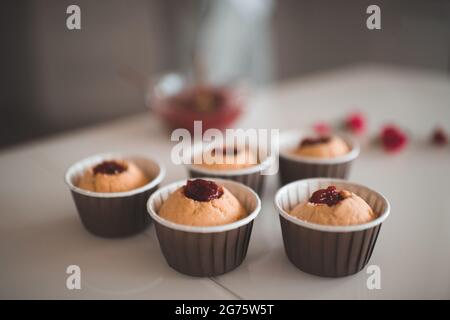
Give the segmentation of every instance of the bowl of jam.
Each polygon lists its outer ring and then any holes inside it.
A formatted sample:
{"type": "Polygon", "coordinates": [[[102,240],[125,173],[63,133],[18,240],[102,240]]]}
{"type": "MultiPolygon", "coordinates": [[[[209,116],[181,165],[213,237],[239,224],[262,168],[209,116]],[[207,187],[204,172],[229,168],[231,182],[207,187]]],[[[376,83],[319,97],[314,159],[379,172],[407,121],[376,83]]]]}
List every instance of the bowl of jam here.
{"type": "Polygon", "coordinates": [[[202,132],[208,129],[213,128],[222,130],[231,127],[241,114],[244,103],[244,95],[242,90],[230,85],[196,84],[190,84],[181,75],[175,74],[169,74],[162,77],[152,85],[148,96],[147,103],[151,111],[158,115],[166,124],[170,129],[183,128],[188,129],[190,132],[194,132],[194,121],[202,121],[202,132]]]}

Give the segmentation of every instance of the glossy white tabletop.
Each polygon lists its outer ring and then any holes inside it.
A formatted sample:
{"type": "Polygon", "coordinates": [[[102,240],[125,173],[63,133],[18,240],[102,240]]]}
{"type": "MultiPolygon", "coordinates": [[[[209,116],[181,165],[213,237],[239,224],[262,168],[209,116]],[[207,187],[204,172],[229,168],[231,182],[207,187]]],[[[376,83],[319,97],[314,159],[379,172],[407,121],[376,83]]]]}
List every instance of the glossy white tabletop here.
{"type": "Polygon", "coordinates": [[[69,191],[63,181],[64,171],[75,161],[95,153],[114,151],[148,154],[162,161],[168,170],[163,184],[186,178],[185,168],[170,163],[170,133],[151,115],[146,113],[5,150],[0,153],[0,298],[9,298],[202,299],[254,299],[267,298],[282,299],[351,298],[355,299],[400,298],[450,298],[450,202],[448,198],[450,175],[450,147],[436,148],[426,142],[430,131],[438,122],[450,132],[450,79],[444,75],[426,72],[367,65],[356,66],[285,82],[253,95],[247,112],[236,126],[280,129],[307,128],[314,122],[336,120],[355,109],[366,112],[371,132],[376,132],[382,124],[391,121],[407,128],[411,137],[409,147],[398,155],[387,155],[375,147],[365,146],[352,171],[350,179],[382,192],[391,201],[392,213],[382,228],[369,265],[378,265],[381,271],[381,289],[368,290],[366,283],[369,276],[365,269],[353,276],[337,279],[322,278],[306,274],[295,268],[285,256],[278,217],[273,205],[273,196],[278,186],[277,177],[270,177],[263,199],[263,209],[254,226],[247,258],[239,268],[225,275],[214,278],[193,278],[179,274],[168,266],[160,252],[153,226],[140,235],[124,239],[111,240],[93,236],[82,227],[69,191]],[[66,285],[66,267],[73,264],[81,267],[81,290],[67,290],[66,285]]]}

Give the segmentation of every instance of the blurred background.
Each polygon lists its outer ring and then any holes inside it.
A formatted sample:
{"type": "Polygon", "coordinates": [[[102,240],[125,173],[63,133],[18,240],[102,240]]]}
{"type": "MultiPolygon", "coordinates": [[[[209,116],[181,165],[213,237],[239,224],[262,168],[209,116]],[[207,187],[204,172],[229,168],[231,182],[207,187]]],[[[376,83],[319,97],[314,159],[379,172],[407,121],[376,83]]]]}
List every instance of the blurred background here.
{"type": "Polygon", "coordinates": [[[401,0],[381,1],[349,0],[343,1],[321,0],[108,0],[52,0],[18,1],[2,1],[1,20],[1,83],[0,149],[41,137],[144,111],[146,87],[150,78],[174,69],[189,74],[200,59],[209,81],[220,83],[242,78],[257,87],[269,86],[279,81],[358,63],[378,63],[430,69],[450,75],[450,0],[401,0]],[[371,31],[366,28],[366,8],[372,4],[380,5],[382,30],[371,31]],[[66,27],[66,7],[76,3],[81,9],[81,30],[70,31],[66,27]]]}

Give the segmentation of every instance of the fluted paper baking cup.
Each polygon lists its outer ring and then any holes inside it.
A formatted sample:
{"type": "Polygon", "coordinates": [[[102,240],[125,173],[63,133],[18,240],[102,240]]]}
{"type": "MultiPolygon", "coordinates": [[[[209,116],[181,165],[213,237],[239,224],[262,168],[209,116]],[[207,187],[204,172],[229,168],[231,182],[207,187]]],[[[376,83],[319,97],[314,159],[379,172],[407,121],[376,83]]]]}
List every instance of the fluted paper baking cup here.
{"type": "Polygon", "coordinates": [[[87,230],[96,235],[104,237],[121,237],[133,235],[145,229],[151,222],[146,210],[146,203],[150,195],[157,189],[165,174],[165,170],[158,162],[144,157],[136,156],[129,156],[118,154],[101,154],[87,158],[76,163],[67,170],[65,177],[65,182],[69,187],[82,223],[87,230]],[[146,176],[150,179],[149,183],[139,188],[124,192],[117,192],[105,193],[88,191],[77,187],[78,180],[87,169],[103,161],[121,159],[131,161],[143,171],[146,176]]]}
{"type": "Polygon", "coordinates": [[[336,178],[344,179],[348,178],[352,163],[358,156],[360,152],[360,148],[358,143],[354,139],[347,135],[337,135],[345,141],[350,148],[350,152],[342,156],[331,158],[322,158],[306,157],[294,154],[292,151],[296,148],[301,140],[306,137],[314,134],[309,132],[295,131],[284,132],[280,137],[280,154],[279,158],[280,172],[280,180],[282,185],[298,180],[303,179],[319,177],[336,178]]]}
{"type": "Polygon", "coordinates": [[[253,225],[253,221],[259,213],[261,205],[258,195],[248,187],[242,184],[228,180],[209,178],[206,180],[212,180],[228,189],[240,202],[248,212],[248,216],[233,223],[217,226],[202,227],[177,224],[162,218],[158,213],[162,204],[169,196],[173,192],[185,184],[187,180],[178,181],[162,188],[151,196],[147,204],[148,211],[154,222],[157,235],[161,250],[169,266],[181,273],[193,276],[203,277],[220,275],[235,269],[242,263],[246,256],[253,225]]]}
{"type": "Polygon", "coordinates": [[[316,178],[293,182],[283,187],[275,194],[275,206],[279,213],[285,251],[290,261],[302,271],[319,276],[330,277],[342,277],[357,273],[366,266],[371,256],[376,243],[381,226],[390,213],[390,205],[386,198],[379,193],[364,186],[339,179],[330,179],[316,178]],[[308,200],[314,191],[325,188],[331,185],[353,192],[365,200],[372,209],[378,216],[378,218],[365,224],[346,226],[333,226],[316,224],[301,220],[288,214],[298,203],[308,200]]]}

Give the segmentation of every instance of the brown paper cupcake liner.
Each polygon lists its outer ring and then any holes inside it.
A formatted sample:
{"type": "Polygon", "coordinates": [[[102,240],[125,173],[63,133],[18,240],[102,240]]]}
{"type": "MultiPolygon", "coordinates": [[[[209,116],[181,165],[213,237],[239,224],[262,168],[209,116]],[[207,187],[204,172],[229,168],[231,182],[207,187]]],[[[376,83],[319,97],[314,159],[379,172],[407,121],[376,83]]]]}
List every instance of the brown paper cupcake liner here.
{"type": "Polygon", "coordinates": [[[239,266],[243,261],[246,255],[251,233],[253,222],[248,223],[248,224],[236,229],[225,232],[213,233],[193,233],[174,230],[157,223],[155,225],[158,239],[164,239],[160,243],[163,254],[168,264],[174,269],[187,275],[204,277],[220,275],[228,272],[239,266]]]}
{"type": "Polygon", "coordinates": [[[162,180],[164,176],[164,170],[159,164],[152,160],[140,157],[126,157],[115,154],[107,154],[103,155],[97,155],[83,160],[77,163],[68,169],[65,179],[69,187],[82,223],[88,231],[98,236],[107,237],[123,237],[132,235],[144,230],[150,224],[151,220],[147,213],[146,207],[146,203],[151,194],[158,189],[159,184],[162,180]],[[78,178],[83,174],[86,169],[107,159],[121,159],[132,160],[147,176],[152,178],[149,183],[139,188],[126,192],[105,193],[93,192],[81,189],[76,186],[78,178]]]}
{"type": "Polygon", "coordinates": [[[320,177],[344,179],[348,179],[352,164],[359,154],[360,148],[357,142],[349,136],[345,135],[339,135],[350,147],[350,152],[346,155],[334,158],[318,158],[304,157],[293,154],[292,151],[298,144],[302,137],[310,135],[310,133],[305,133],[298,131],[284,132],[280,139],[280,154],[279,159],[280,169],[280,184],[284,185],[297,180],[320,177]]]}
{"type": "Polygon", "coordinates": [[[334,164],[323,164],[303,162],[280,157],[280,181],[281,185],[285,185],[291,182],[303,179],[319,177],[324,177],[346,179],[348,178],[353,160],[346,162],[334,164]]]}
{"type": "Polygon", "coordinates": [[[253,221],[259,213],[261,204],[257,195],[249,188],[243,185],[229,180],[215,179],[208,177],[208,180],[213,180],[223,185],[232,192],[249,212],[248,216],[236,222],[220,226],[206,227],[189,226],[177,224],[161,218],[158,214],[160,207],[172,192],[185,184],[186,180],[180,181],[169,185],[159,190],[150,197],[147,206],[150,215],[155,223],[155,227],[161,250],[169,266],[181,273],[192,276],[207,277],[221,275],[238,267],[245,259],[252,231],[253,221]]]}
{"type": "Polygon", "coordinates": [[[302,271],[312,274],[325,277],[342,277],[357,273],[367,265],[374,249],[382,223],[390,213],[390,206],[387,200],[380,194],[366,187],[339,179],[308,179],[291,183],[285,186],[278,191],[275,198],[275,205],[279,212],[284,245],[286,254],[291,262],[302,271]],[[327,226],[310,223],[289,215],[288,213],[294,206],[302,201],[306,201],[315,190],[329,186],[334,184],[338,189],[342,188],[354,192],[366,201],[378,216],[378,218],[366,224],[347,226],[327,226]]]}
{"type": "Polygon", "coordinates": [[[96,235],[106,237],[121,237],[131,235],[140,232],[150,224],[151,220],[146,213],[146,203],[149,197],[157,188],[156,187],[149,190],[133,196],[117,198],[99,198],[92,196],[88,196],[72,191],[72,195],[82,222],[87,230],[96,235]]]}

